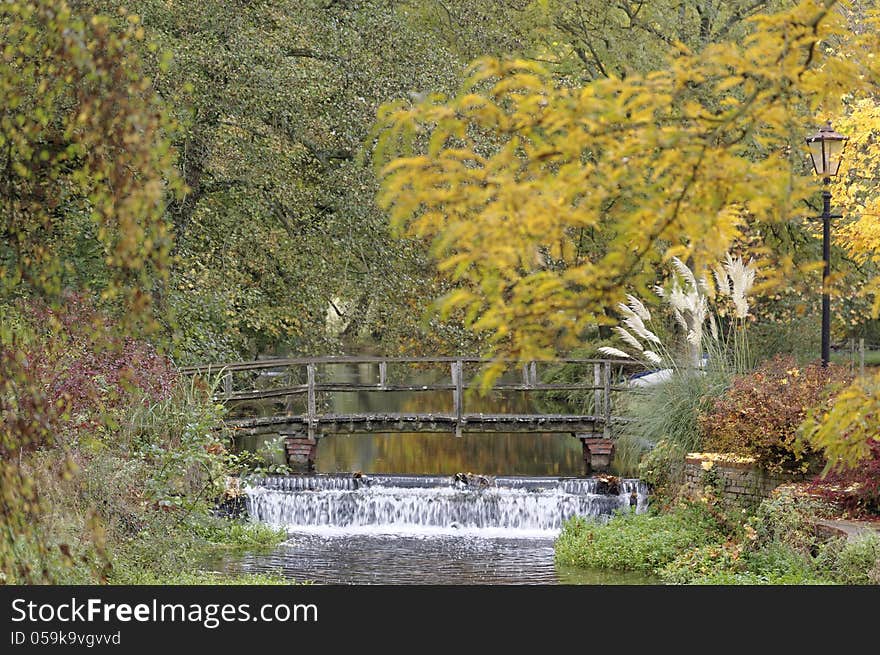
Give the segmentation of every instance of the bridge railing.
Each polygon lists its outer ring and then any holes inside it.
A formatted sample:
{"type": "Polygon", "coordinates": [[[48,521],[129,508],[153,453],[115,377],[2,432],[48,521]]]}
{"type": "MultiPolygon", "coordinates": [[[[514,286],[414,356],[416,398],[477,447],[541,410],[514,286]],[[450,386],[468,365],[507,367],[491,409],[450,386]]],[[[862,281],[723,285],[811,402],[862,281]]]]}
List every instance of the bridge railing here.
{"type": "MultiPolygon", "coordinates": [[[[459,425],[467,419],[466,392],[474,378],[467,373],[491,361],[474,357],[359,357],[280,358],[241,362],[183,367],[181,373],[221,379],[215,398],[238,408],[260,406],[271,412],[302,415],[311,426],[328,413],[319,411],[318,398],[323,394],[341,392],[452,392],[452,414],[459,425]],[[399,380],[400,369],[435,370],[438,365],[449,368],[446,379],[426,381],[399,380]],[[363,376],[370,379],[339,380],[325,374],[334,366],[369,368],[363,376]],[[303,411],[295,411],[298,404],[303,411]]],[[[522,363],[509,361],[506,373],[493,384],[491,391],[523,391],[531,394],[569,392],[590,400],[589,407],[581,407],[580,414],[590,414],[607,427],[614,419],[614,397],[620,392],[631,390],[626,384],[626,374],[645,369],[629,360],[561,358],[522,363]],[[560,367],[569,366],[568,381],[558,381],[560,367]],[[554,367],[556,371],[546,372],[548,366],[554,367]]]]}

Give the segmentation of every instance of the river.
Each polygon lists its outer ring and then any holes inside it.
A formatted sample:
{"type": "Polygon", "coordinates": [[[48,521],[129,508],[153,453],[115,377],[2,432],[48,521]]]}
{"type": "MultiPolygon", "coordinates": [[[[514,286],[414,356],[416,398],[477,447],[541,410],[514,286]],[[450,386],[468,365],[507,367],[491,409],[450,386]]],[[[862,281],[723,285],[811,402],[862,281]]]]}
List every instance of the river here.
{"type": "MultiPolygon", "coordinates": [[[[277,476],[250,482],[248,505],[251,518],[288,530],[288,539],[273,550],[221,557],[209,566],[220,573],[276,572],[293,581],[326,584],[648,584],[656,581],[642,574],[579,570],[555,565],[552,545],[565,519],[576,514],[603,520],[616,510],[643,511],[647,503],[644,487],[630,479],[614,489],[595,479],[581,477],[583,464],[580,443],[570,436],[557,434],[465,434],[462,438],[434,434],[328,436],[319,441],[315,476],[277,476]]],[[[383,411],[447,411],[444,400],[411,392],[385,393],[333,393],[321,400],[330,411],[345,412],[355,408],[383,411]]],[[[486,398],[471,397],[471,411],[536,411],[534,398],[510,392],[486,398]]],[[[334,380],[349,381],[376,373],[360,368],[336,367],[334,380]]],[[[266,444],[251,439],[242,445],[252,450],[266,444]]]]}
{"type": "Polygon", "coordinates": [[[552,545],[565,520],[576,515],[603,520],[616,511],[645,511],[648,501],[645,488],[638,480],[589,478],[381,475],[339,475],[275,476],[250,480],[248,487],[248,512],[252,519],[287,530],[288,539],[272,551],[225,557],[212,563],[214,570],[227,573],[276,572],[293,581],[339,584],[643,584],[655,582],[644,575],[586,571],[555,566],[552,545]]]}

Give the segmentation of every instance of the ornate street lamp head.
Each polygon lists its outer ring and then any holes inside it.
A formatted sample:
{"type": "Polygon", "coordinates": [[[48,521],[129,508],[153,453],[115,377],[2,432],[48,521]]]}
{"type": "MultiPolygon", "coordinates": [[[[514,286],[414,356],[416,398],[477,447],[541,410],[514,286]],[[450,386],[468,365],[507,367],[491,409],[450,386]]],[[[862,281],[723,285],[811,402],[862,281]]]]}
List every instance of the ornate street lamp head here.
{"type": "Polygon", "coordinates": [[[848,137],[837,132],[831,127],[831,122],[827,121],[825,125],[821,127],[817,133],[806,138],[814,169],[817,175],[828,178],[837,175],[845,146],[848,137]]]}

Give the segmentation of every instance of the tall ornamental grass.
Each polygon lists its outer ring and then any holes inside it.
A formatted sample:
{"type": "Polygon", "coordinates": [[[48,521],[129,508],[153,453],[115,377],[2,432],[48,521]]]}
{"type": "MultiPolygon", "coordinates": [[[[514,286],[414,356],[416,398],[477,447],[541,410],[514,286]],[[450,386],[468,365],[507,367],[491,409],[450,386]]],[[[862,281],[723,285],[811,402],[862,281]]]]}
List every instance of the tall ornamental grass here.
{"type": "Polygon", "coordinates": [[[747,333],[749,319],[749,297],[758,271],[754,266],[728,254],[723,262],[716,265],[712,272],[698,277],[686,264],[677,258],[672,259],[672,276],[669,286],[655,286],[663,316],[675,323],[676,329],[666,341],[657,335],[665,333],[646,304],[634,295],[627,295],[627,302],[617,305],[623,322],[614,328],[623,348],[603,347],[598,350],[604,355],[639,361],[649,368],[660,372],[665,379],[653,385],[638,387],[630,394],[626,414],[633,419],[623,430],[618,443],[618,466],[625,471],[635,471],[641,458],[662,439],[674,447],[669,451],[688,452],[701,448],[701,436],[698,418],[729,385],[734,375],[748,371],[753,364],[747,333]]]}

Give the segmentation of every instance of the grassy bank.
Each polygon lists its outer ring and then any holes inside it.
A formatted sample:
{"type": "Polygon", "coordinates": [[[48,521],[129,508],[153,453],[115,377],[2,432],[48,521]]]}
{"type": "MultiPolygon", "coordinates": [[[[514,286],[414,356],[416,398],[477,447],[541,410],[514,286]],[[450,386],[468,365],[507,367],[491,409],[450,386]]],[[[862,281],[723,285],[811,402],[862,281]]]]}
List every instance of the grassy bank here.
{"type": "MultiPolygon", "coordinates": [[[[234,453],[223,423],[224,408],[213,401],[209,385],[179,376],[170,361],[146,342],[119,336],[108,319],[74,297],[63,312],[37,304],[17,307],[20,338],[15,349],[0,349],[0,523],[0,582],[15,584],[53,583],[58,584],[168,584],[224,582],[219,576],[198,573],[204,562],[219,551],[269,548],[283,539],[285,534],[263,526],[213,516],[213,507],[226,493],[228,477],[253,471],[253,463],[234,453]]],[[[278,583],[276,576],[239,576],[229,582],[278,583]]]]}
{"type": "Polygon", "coordinates": [[[561,564],[591,569],[631,570],[654,574],[692,545],[702,545],[722,537],[718,525],[711,517],[695,507],[683,507],[673,513],[658,513],[654,511],[640,515],[628,512],[619,514],[606,524],[581,517],[576,517],[568,521],[556,543],[556,560],[561,564]]]}
{"type": "Polygon", "coordinates": [[[280,575],[246,574],[228,577],[200,570],[204,563],[219,554],[269,549],[287,536],[262,524],[212,515],[208,500],[178,498],[179,504],[162,503],[151,499],[148,490],[156,470],[146,462],[106,452],[85,457],[80,453],[74,455],[75,465],[63,464],[50,451],[31,455],[29,466],[40,495],[43,513],[34,523],[31,538],[21,542],[16,559],[33,571],[42,570],[53,582],[63,584],[92,584],[99,582],[114,584],[281,584],[286,582],[280,575]]]}
{"type": "Polygon", "coordinates": [[[823,537],[815,528],[815,522],[826,509],[814,501],[782,494],[765,501],[751,514],[732,508],[721,509],[707,505],[682,503],[664,511],[653,510],[645,514],[619,514],[604,524],[577,518],[568,521],[556,543],[556,560],[559,564],[594,569],[633,570],[655,575],[666,584],[876,584],[880,581],[880,537],[870,534],[849,540],[839,537],[823,537]]]}

